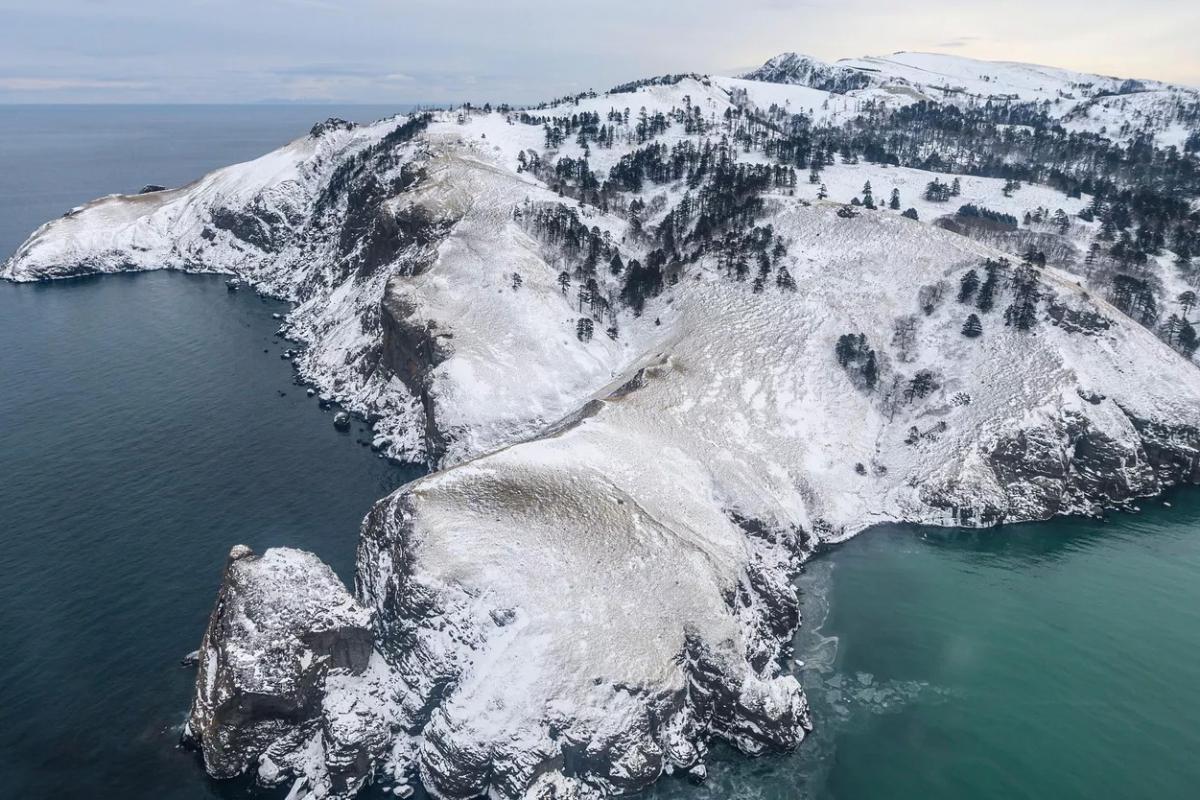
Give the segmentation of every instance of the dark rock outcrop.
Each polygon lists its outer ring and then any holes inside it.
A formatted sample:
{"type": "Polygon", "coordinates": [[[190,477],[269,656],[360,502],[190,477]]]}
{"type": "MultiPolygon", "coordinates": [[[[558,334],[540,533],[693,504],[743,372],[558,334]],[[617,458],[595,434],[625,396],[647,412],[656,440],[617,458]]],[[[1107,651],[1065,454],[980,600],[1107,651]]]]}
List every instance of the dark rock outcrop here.
{"type": "Polygon", "coordinates": [[[760,67],[743,75],[745,79],[765,82],[801,85],[824,91],[842,94],[870,86],[876,81],[867,71],[833,64],[827,64],[797,53],[784,53],[769,60],[760,67]]]}
{"type": "Polygon", "coordinates": [[[1081,390],[1088,411],[1067,411],[1056,419],[1030,426],[998,439],[984,456],[1005,496],[1001,499],[964,500],[957,486],[925,487],[921,498],[935,507],[947,508],[958,523],[972,526],[1045,519],[1064,514],[1098,514],[1107,509],[1124,507],[1134,500],[1156,494],[1171,486],[1200,482],[1200,432],[1195,428],[1139,419],[1103,396],[1081,390]]]}
{"type": "Polygon", "coordinates": [[[739,675],[699,641],[689,639],[685,657],[689,670],[690,689],[689,698],[698,718],[707,728],[733,744],[744,753],[756,755],[768,752],[782,752],[795,748],[812,728],[806,697],[796,682],[766,679],[753,675],[739,675]]]}
{"type": "Polygon", "coordinates": [[[213,209],[211,213],[211,222],[215,228],[226,231],[238,239],[266,252],[274,252],[281,246],[288,231],[288,221],[281,213],[263,206],[244,209],[237,209],[222,207],[213,209]]]}
{"type": "Polygon", "coordinates": [[[313,125],[308,134],[312,137],[317,138],[325,134],[330,131],[339,130],[351,130],[357,127],[356,123],[351,122],[341,118],[335,117],[330,117],[323,121],[313,125]]]}
{"type": "Polygon", "coordinates": [[[446,451],[448,442],[446,435],[437,425],[436,403],[431,392],[431,376],[434,369],[447,358],[446,348],[433,324],[422,322],[402,296],[389,284],[380,307],[380,317],[382,328],[380,365],[398,377],[409,391],[420,400],[425,418],[424,441],[427,462],[432,466],[438,464],[446,451]]]}
{"type": "Polygon", "coordinates": [[[332,676],[361,676],[369,667],[373,651],[369,612],[357,605],[329,567],[310,553],[284,548],[268,549],[261,557],[241,545],[232,549],[200,652],[195,694],[183,736],[184,742],[199,749],[210,776],[227,779],[259,767],[259,780],[273,783],[299,771],[300,765],[286,763],[304,750],[303,744],[321,732],[335,744],[326,753],[339,756],[325,765],[341,786],[356,785],[370,771],[379,752],[364,744],[383,744],[360,735],[337,735],[342,716],[328,707],[326,685],[332,676]]]}

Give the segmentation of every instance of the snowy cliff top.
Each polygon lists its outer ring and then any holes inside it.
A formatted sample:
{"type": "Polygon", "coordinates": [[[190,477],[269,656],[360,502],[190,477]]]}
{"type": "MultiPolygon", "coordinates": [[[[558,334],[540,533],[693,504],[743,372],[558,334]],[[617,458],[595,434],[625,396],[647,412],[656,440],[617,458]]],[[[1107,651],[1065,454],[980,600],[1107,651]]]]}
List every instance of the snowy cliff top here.
{"type": "MultiPolygon", "coordinates": [[[[1143,130],[1147,104],[1191,90],[941,56],[899,54],[830,65],[794,55],[775,59],[748,78],[673,76],[529,110],[446,110],[351,129],[333,124],[259,159],[155,195],[104,198],[41,228],[4,267],[3,277],[25,281],[134,268],[224,270],[296,302],[286,330],[307,345],[297,367],[327,394],[373,419],[380,450],[443,467],[379,502],[363,527],[354,602],[316,558],[287,550],[233,554],[225,644],[234,673],[281,684],[297,674],[295,659],[271,663],[270,652],[301,653],[300,633],[371,625],[375,651],[360,658],[364,676],[337,674],[322,706],[325,731],[276,763],[328,788],[335,766],[356,763],[353,787],[379,767],[393,777],[417,769],[440,797],[521,796],[539,782],[571,784],[581,797],[641,788],[668,767],[693,768],[714,736],[752,753],[796,746],[808,723],[802,691],[778,659],[798,619],[788,576],[814,548],[886,521],[979,525],[1096,511],[1195,477],[1200,451],[1200,371],[1176,347],[1111,304],[1110,273],[1088,269],[1083,254],[1102,231],[1089,194],[1005,178],[1003,157],[981,170],[973,154],[916,141],[903,160],[824,148],[804,137],[821,123],[829,136],[871,108],[1007,97],[1037,103],[1077,129],[1143,130]]],[[[1150,303],[1174,303],[1184,280],[1164,245],[1138,269],[1150,303]]],[[[1155,116],[1160,144],[1181,133],[1155,116]]]]}
{"type": "Polygon", "coordinates": [[[1200,90],[1152,80],[1125,79],[1017,62],[979,60],[956,55],[899,51],[888,56],[849,58],[830,63],[796,53],[783,53],[740,77],[753,82],[804,87],[810,90],[790,98],[801,107],[822,109],[830,119],[846,118],[864,100],[900,105],[924,99],[957,104],[983,103],[989,100],[1044,104],[1048,113],[1070,129],[1123,137],[1130,131],[1149,130],[1163,146],[1180,146],[1191,131],[1186,126],[1169,120],[1176,105],[1200,103],[1200,90]],[[1166,124],[1154,120],[1166,118],[1166,124]]]}

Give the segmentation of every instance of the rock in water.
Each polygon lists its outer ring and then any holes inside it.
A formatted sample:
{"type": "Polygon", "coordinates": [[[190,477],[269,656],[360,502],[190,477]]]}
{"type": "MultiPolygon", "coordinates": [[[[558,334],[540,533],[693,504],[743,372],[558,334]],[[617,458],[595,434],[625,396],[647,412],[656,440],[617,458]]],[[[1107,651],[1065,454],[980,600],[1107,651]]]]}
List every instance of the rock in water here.
{"type": "Polygon", "coordinates": [[[369,687],[373,653],[369,612],[357,604],[331,569],[310,553],[287,548],[271,548],[260,556],[241,544],[232,549],[201,649],[194,699],[183,734],[184,743],[200,748],[208,774],[219,779],[240,775],[257,766],[259,782],[275,784],[294,774],[333,794],[354,792],[372,769],[379,753],[366,744],[383,742],[372,715],[362,716],[356,708],[358,697],[341,690],[347,680],[369,687]],[[342,718],[348,711],[354,719],[352,725],[342,718]]]}
{"type": "Polygon", "coordinates": [[[333,423],[335,428],[339,430],[348,430],[351,425],[351,417],[349,413],[345,412],[340,412],[335,415],[333,423]]]}
{"type": "MultiPolygon", "coordinates": [[[[318,392],[321,407],[371,418],[378,457],[423,462],[443,472],[406,485],[371,511],[359,544],[356,605],[326,567],[295,551],[234,552],[206,640],[189,731],[215,776],[256,770],[259,780],[323,798],[350,796],[375,770],[393,777],[417,772],[435,797],[585,800],[639,790],[669,769],[700,777],[709,742],[719,738],[750,754],[795,748],[810,725],[802,689],[779,665],[800,615],[788,577],[813,550],[885,521],[987,525],[1116,507],[1182,482],[1200,482],[1200,371],[1169,344],[1101,298],[1114,288],[1079,266],[1077,247],[1096,227],[1086,199],[1028,184],[1016,200],[1005,180],[963,175],[961,202],[1012,216],[1036,205],[1061,206],[1060,233],[924,225],[943,202],[905,195],[906,215],[842,203],[862,184],[923,186],[934,174],[870,163],[826,165],[822,189],[773,186],[758,156],[747,159],[746,213],[700,224],[686,185],[648,180],[613,189],[614,209],[583,206],[583,186],[544,183],[554,164],[527,170],[542,126],[515,125],[508,111],[425,112],[358,127],[333,119],[275,152],[166,193],[100,198],[39,229],[0,270],[0,277],[22,281],[160,268],[231,273],[263,293],[297,303],[286,315],[287,360],[318,392]],[[660,199],[693,253],[647,272],[655,291],[628,297],[630,266],[656,254],[619,208],[660,199]],[[974,269],[996,278],[980,337],[963,339],[964,303],[947,300],[974,269]],[[737,249],[761,254],[754,283],[730,272],[727,248],[711,235],[727,225],[737,249]],[[565,268],[596,276],[589,318],[565,268]],[[1035,252],[1027,267],[1010,260],[1015,245],[1035,252]]],[[[630,85],[627,103],[665,121],[649,138],[662,153],[703,145],[732,163],[734,154],[690,109],[730,119],[825,93],[859,92],[891,103],[956,102],[962,80],[979,96],[1039,104],[1078,91],[1082,105],[1053,103],[1063,128],[1094,135],[1093,100],[1120,93],[1157,142],[1173,135],[1150,103],[1195,104],[1196,91],[1164,86],[1130,96],[1126,83],[1090,75],[1086,97],[1076,74],[910,53],[830,65],[786,54],[744,80],[682,75],[630,85]]],[[[613,100],[594,95],[547,107],[546,114],[605,116],[613,100]]],[[[895,112],[878,117],[911,153],[929,145],[895,112]]],[[[1179,280],[1172,265],[1147,262],[1147,300],[1179,280]]],[[[839,129],[861,105],[833,100],[812,121],[839,129]]],[[[1003,159],[1011,145],[974,136],[953,145],[1003,159]]],[[[730,173],[713,169],[692,189],[723,198],[730,173]]],[[[1087,178],[1137,190],[1123,174],[1102,167],[1087,178]]],[[[627,130],[610,161],[635,156],[627,130]]],[[[786,133],[772,130],[761,147],[787,149],[786,133]]]]}

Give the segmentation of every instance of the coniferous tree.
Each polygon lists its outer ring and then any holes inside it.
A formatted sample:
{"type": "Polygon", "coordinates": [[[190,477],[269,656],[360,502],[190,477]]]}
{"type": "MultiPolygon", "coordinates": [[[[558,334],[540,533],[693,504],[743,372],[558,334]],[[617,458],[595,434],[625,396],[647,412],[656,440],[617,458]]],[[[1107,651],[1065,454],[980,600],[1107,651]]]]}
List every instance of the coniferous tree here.
{"type": "Polygon", "coordinates": [[[970,303],[974,297],[980,283],[977,273],[973,268],[962,276],[957,298],[959,303],[970,303]]]}
{"type": "Polygon", "coordinates": [[[781,289],[787,291],[796,291],[796,283],[786,267],[781,265],[778,270],[776,280],[777,286],[781,289]]]}
{"type": "Polygon", "coordinates": [[[875,351],[868,345],[865,335],[859,334],[842,334],[835,345],[835,356],[840,366],[844,368],[856,385],[869,391],[875,388],[878,378],[878,366],[875,351]]]}
{"type": "Polygon", "coordinates": [[[906,388],[905,393],[906,398],[910,403],[915,399],[922,399],[937,389],[937,382],[934,373],[929,370],[920,370],[910,380],[906,388]]]}
{"type": "Polygon", "coordinates": [[[944,202],[948,201],[951,195],[949,186],[935,178],[934,180],[927,184],[924,195],[926,200],[937,202],[944,202]]]}
{"type": "Polygon", "coordinates": [[[1184,321],[1180,328],[1177,339],[1179,349],[1189,358],[1194,354],[1200,341],[1194,328],[1191,323],[1184,321]]]}
{"type": "Polygon", "coordinates": [[[1177,302],[1185,319],[1193,308],[1197,305],[1197,293],[1191,290],[1187,290],[1177,296],[1177,302]]]}
{"type": "Polygon", "coordinates": [[[976,338],[982,335],[983,330],[981,320],[976,314],[972,313],[966,319],[962,327],[961,332],[964,337],[971,338],[976,338]]]}
{"type": "Polygon", "coordinates": [[[889,204],[889,208],[893,210],[899,210],[901,205],[900,194],[898,188],[893,188],[889,204]]]}
{"type": "Polygon", "coordinates": [[[594,329],[594,323],[590,318],[582,317],[577,320],[576,327],[576,333],[578,340],[585,343],[590,342],[593,335],[594,329]]]}
{"type": "Polygon", "coordinates": [[[994,295],[998,279],[997,275],[998,269],[993,262],[989,262],[986,266],[986,278],[980,286],[977,294],[976,303],[976,308],[983,313],[987,313],[991,311],[994,306],[994,295]]]}
{"type": "Polygon", "coordinates": [[[1172,313],[1162,327],[1162,335],[1166,342],[1173,345],[1180,330],[1184,320],[1177,314],[1172,313]]]}
{"type": "Polygon", "coordinates": [[[868,351],[867,355],[861,368],[861,374],[866,388],[870,391],[874,389],[878,380],[878,369],[875,351],[873,349],[868,351]]]}
{"type": "Polygon", "coordinates": [[[1029,331],[1037,321],[1037,304],[1039,297],[1037,287],[1038,273],[1028,261],[1015,270],[1010,282],[1014,291],[1014,298],[1005,311],[1005,323],[1022,331],[1029,331]]]}

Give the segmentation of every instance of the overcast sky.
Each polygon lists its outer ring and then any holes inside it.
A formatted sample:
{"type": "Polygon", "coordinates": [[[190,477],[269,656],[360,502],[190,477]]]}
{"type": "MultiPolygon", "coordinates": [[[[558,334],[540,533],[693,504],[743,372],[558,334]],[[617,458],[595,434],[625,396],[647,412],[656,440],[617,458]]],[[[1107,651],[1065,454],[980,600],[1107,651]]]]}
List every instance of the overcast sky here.
{"type": "Polygon", "coordinates": [[[724,73],[758,64],[781,51],[794,50],[827,59],[911,50],[950,52],[982,58],[1028,61],[1127,77],[1154,78],[1200,86],[1200,2],[1193,0],[1013,0],[983,3],[976,0],[806,0],[592,0],[47,0],[0,0],[0,102],[250,102],[273,101],[406,102],[507,101],[523,103],[663,72],[693,71],[724,73]]]}

